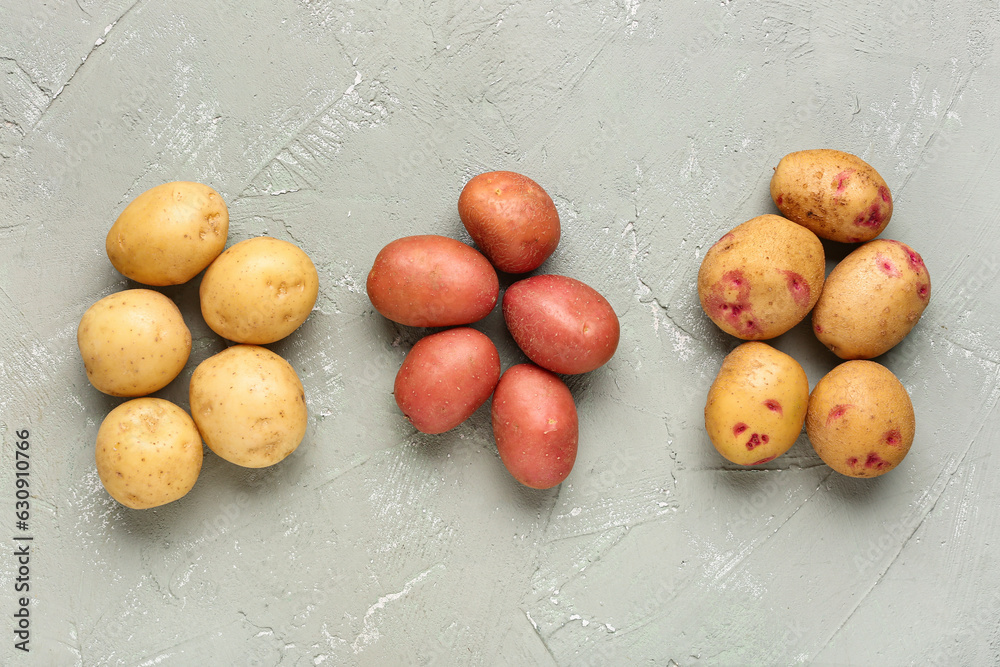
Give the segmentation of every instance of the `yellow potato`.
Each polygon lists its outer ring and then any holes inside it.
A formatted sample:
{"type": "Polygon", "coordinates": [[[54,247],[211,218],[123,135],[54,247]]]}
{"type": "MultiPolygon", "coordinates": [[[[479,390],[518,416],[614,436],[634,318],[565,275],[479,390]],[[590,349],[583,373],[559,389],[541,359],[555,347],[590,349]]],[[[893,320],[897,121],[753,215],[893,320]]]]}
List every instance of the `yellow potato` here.
{"type": "Polygon", "coordinates": [[[206,322],[218,335],[238,343],[268,344],[288,336],[306,320],[315,304],[318,293],[318,274],[311,260],[300,248],[289,242],[268,237],[257,237],[237,243],[224,252],[207,270],[200,286],[201,311],[206,322]]]}
{"type": "Polygon", "coordinates": [[[781,159],[772,176],[770,190],[773,201],[785,217],[808,228],[820,237],[836,241],[853,243],[867,241],[881,233],[890,220],[893,208],[892,196],[886,182],[872,166],[852,154],[830,149],[815,149],[790,153],[781,159]]]}
{"type": "Polygon", "coordinates": [[[826,464],[841,474],[856,477],[873,477],[881,475],[896,467],[908,453],[915,435],[914,411],[908,393],[892,372],[874,361],[853,360],[838,365],[817,383],[810,398],[806,422],[808,436],[815,451],[826,464]]]}
{"type": "Polygon", "coordinates": [[[190,280],[211,263],[224,249],[228,235],[229,217],[227,206],[221,196],[209,186],[191,182],[172,182],[157,186],[141,194],[125,208],[109,231],[106,240],[107,254],[114,267],[125,276],[144,284],[158,286],[180,284],[190,280]]]}
{"type": "Polygon", "coordinates": [[[181,498],[193,487],[200,473],[203,457],[202,441],[194,422],[183,409],[168,401],[156,398],[138,398],[121,404],[109,413],[98,430],[95,456],[98,475],[107,492],[120,503],[133,509],[145,509],[159,506],[181,498]]]}
{"type": "Polygon", "coordinates": [[[809,384],[804,370],[792,357],[761,342],[748,342],[740,345],[727,355],[718,374],[709,391],[705,411],[706,430],[714,446],[726,459],[741,465],[756,465],[766,463],[788,451],[801,433],[809,398],[809,384]]]}
{"type": "Polygon", "coordinates": [[[280,356],[263,347],[251,345],[236,345],[205,360],[196,369],[191,377],[189,395],[192,415],[208,447],[220,457],[241,466],[255,468],[270,466],[284,459],[300,445],[307,427],[307,409],[303,386],[292,366],[280,356]]]}
{"type": "Polygon", "coordinates": [[[789,330],[804,318],[815,304],[823,288],[825,269],[825,258],[822,244],[816,235],[803,227],[777,215],[761,215],[734,228],[708,250],[701,265],[698,276],[698,290],[701,304],[707,315],[724,331],[744,340],[763,340],[773,338],[789,330]]]}
{"type": "Polygon", "coordinates": [[[124,397],[142,396],[161,389],[172,381],[184,367],[191,349],[191,334],[175,304],[167,297],[155,291],[144,289],[132,289],[110,295],[98,301],[85,312],[78,327],[77,340],[88,378],[94,387],[107,394],[124,397]]]}

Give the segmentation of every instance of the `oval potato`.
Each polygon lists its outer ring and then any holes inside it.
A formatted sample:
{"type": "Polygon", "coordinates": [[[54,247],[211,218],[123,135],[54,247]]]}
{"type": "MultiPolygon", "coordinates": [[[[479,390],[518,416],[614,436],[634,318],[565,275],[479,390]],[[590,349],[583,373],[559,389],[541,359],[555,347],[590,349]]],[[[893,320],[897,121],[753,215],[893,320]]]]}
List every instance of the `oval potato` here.
{"type": "Polygon", "coordinates": [[[824,283],[825,257],[821,241],[809,230],[777,215],[765,214],[754,218],[734,228],[710,248],[703,259],[698,275],[698,291],[701,304],[708,317],[725,332],[745,340],[766,340],[784,333],[804,319],[819,298],[824,283]]]}
{"type": "Polygon", "coordinates": [[[705,411],[705,427],[712,443],[722,456],[735,463],[748,466],[766,463],[788,451],[801,433],[809,401],[809,386],[807,376],[799,363],[788,355],[760,342],[748,342],[740,345],[727,355],[709,391],[705,411]]]}
{"type": "Polygon", "coordinates": [[[424,337],[414,345],[398,371],[394,385],[394,397],[401,411],[419,431],[430,434],[442,433],[456,427],[470,417],[491,395],[500,377],[501,365],[496,347],[486,335],[467,326],[437,333],[424,337]]]}
{"type": "Polygon", "coordinates": [[[106,237],[106,251],[113,266],[125,276],[143,284],[158,286],[180,284],[188,281],[208,266],[224,249],[228,235],[229,219],[228,209],[222,197],[212,187],[199,183],[178,181],[158,185],[139,195],[122,211],[106,237]]]}
{"type": "Polygon", "coordinates": [[[886,182],[872,166],[852,154],[830,149],[814,149],[790,153],[781,159],[773,174],[770,185],[771,198],[785,217],[808,228],[820,237],[835,241],[853,243],[868,241],[879,235],[890,221],[893,209],[892,197],[886,182]]]}
{"type": "Polygon", "coordinates": [[[385,317],[400,324],[421,327],[439,327],[469,324],[484,318],[495,306],[499,293],[499,281],[496,272],[486,257],[467,244],[447,237],[432,235],[419,235],[397,239],[388,244],[378,253],[367,279],[367,293],[375,309],[385,317]]]}
{"type": "Polygon", "coordinates": [[[568,388],[555,374],[531,364],[521,364],[509,368],[502,376],[495,390],[491,409],[493,430],[499,454],[506,468],[517,481],[530,488],[545,489],[558,485],[569,475],[575,461],[578,447],[578,421],[575,403],[568,388]]]}
{"type": "Polygon", "coordinates": [[[459,197],[458,210],[463,224],[476,244],[498,270],[510,273],[524,273],[536,269],[553,253],[560,239],[560,219],[554,203],[545,190],[533,180],[518,173],[507,171],[495,171],[477,175],[466,184],[459,197]]]}
{"type": "Polygon", "coordinates": [[[589,372],[607,363],[616,351],[620,336],[619,320],[609,302],[595,290],[582,282],[565,276],[555,275],[538,275],[516,282],[507,289],[503,301],[504,320],[516,343],[535,364],[557,373],[574,374],[589,372]]]}

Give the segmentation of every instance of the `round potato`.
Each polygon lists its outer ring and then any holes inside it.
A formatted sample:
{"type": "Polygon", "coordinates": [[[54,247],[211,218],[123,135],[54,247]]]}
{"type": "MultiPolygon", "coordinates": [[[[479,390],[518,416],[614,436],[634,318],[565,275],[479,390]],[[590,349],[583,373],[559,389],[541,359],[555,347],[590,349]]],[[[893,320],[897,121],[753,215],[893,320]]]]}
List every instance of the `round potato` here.
{"type": "Polygon", "coordinates": [[[530,178],[511,171],[494,171],[475,176],[464,187],[458,200],[458,211],[463,224],[476,244],[498,270],[510,273],[524,273],[536,269],[553,253],[560,239],[560,220],[553,201],[543,188],[530,178]]]}
{"type": "Polygon", "coordinates": [[[798,362],[788,355],[760,342],[748,342],[740,345],[727,355],[718,374],[709,391],[705,411],[705,426],[712,443],[722,456],[735,463],[748,466],[766,463],[788,451],[801,433],[809,401],[809,386],[807,376],[798,362]]]}
{"type": "Polygon", "coordinates": [[[557,373],[570,374],[584,373],[598,368],[608,362],[616,351],[620,335],[619,321],[609,302],[594,289],[575,279],[557,275],[538,275],[520,281],[508,287],[503,300],[503,313],[506,324],[518,346],[536,364],[557,373]]]}
{"type": "Polygon", "coordinates": [[[266,344],[282,339],[297,329],[310,315],[318,296],[318,274],[310,258],[296,244],[269,237],[257,237],[235,244],[219,256],[206,272],[200,287],[201,310],[206,323],[219,335],[237,343],[266,344]]]}
{"type": "Polygon", "coordinates": [[[813,312],[812,320],[814,333],[821,342],[842,359],[868,359],[881,355],[903,340],[919,320],[930,299],[930,277],[920,255],[907,245],[897,241],[879,239],[862,245],[841,261],[827,278],[823,292],[813,312]]]}
{"type": "Polygon", "coordinates": [[[496,387],[492,403],[492,426],[499,454],[506,468],[517,481],[530,488],[545,489],[558,485],[569,475],[575,461],[578,447],[578,421],[575,403],[568,388],[555,374],[531,364],[521,364],[509,368],[502,376],[496,387]]]}
{"type": "Polygon", "coordinates": [[[852,243],[868,241],[882,232],[890,220],[893,208],[892,196],[886,182],[872,166],[852,154],[830,149],[815,149],[790,153],[781,159],[773,174],[770,185],[771,198],[785,217],[808,228],[820,237],[835,241],[852,243]]]}
{"type": "Polygon", "coordinates": [[[798,324],[814,306],[823,288],[825,269],[825,257],[822,243],[811,231],[780,216],[768,214],[756,217],[734,228],[708,250],[702,262],[698,276],[698,291],[701,304],[708,317],[725,332],[745,340],[764,340],[776,337],[798,324]]]}
{"type": "Polygon", "coordinates": [[[118,502],[132,509],[146,509],[159,506],[181,498],[193,487],[200,473],[203,459],[202,441],[195,424],[185,411],[176,405],[163,399],[147,397],[130,400],[113,409],[103,421],[98,431],[95,456],[98,475],[107,492],[118,502]]]}
{"type": "Polygon", "coordinates": [[[259,468],[276,464],[292,453],[300,444],[306,431],[308,415],[303,386],[292,366],[280,356],[263,347],[248,345],[235,345],[205,360],[196,368],[191,378],[189,392],[192,416],[209,448],[222,458],[244,467],[259,468]]]}
{"type": "Polygon", "coordinates": [[[873,477],[881,475],[896,467],[908,453],[915,435],[914,411],[908,393],[892,372],[874,361],[852,360],[838,365],[817,383],[810,398],[806,422],[808,436],[816,452],[826,464],[841,474],[854,477],[873,477]]]}
{"type": "Polygon", "coordinates": [[[500,377],[501,365],[496,347],[486,335],[467,326],[441,332],[424,337],[413,346],[397,374],[394,385],[394,397],[401,411],[419,431],[430,434],[442,433],[456,427],[470,417],[491,395],[500,377]]]}
{"type": "Polygon", "coordinates": [[[144,284],[158,286],[181,284],[191,279],[208,266],[224,249],[228,235],[229,219],[228,209],[222,197],[208,185],[191,182],[171,182],[154,187],[138,196],[125,208],[111,228],[106,239],[106,251],[113,266],[125,276],[144,284]]]}
{"type": "Polygon", "coordinates": [[[495,270],[486,258],[472,247],[451,238],[434,235],[421,235],[401,238],[391,242],[378,253],[367,279],[367,293],[375,309],[385,317],[401,324],[420,327],[438,327],[470,324],[483,318],[494,308],[499,295],[499,281],[495,270]]]}
{"type": "Polygon", "coordinates": [[[173,380],[185,366],[191,350],[191,335],[177,306],[167,297],[155,291],[144,289],[132,289],[110,295],[93,304],[84,314],[78,326],[77,341],[88,379],[95,388],[109,395],[123,397],[143,396],[163,388],[173,380]]]}

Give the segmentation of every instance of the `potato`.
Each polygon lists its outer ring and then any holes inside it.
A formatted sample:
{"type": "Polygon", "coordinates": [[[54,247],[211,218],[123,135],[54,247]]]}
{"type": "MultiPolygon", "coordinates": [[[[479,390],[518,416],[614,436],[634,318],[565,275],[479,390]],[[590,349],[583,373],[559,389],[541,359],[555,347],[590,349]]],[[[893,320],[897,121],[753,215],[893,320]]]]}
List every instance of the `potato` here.
{"type": "Polygon", "coordinates": [[[842,359],[868,359],[881,355],[899,343],[911,330],[920,318],[930,298],[930,278],[921,257],[907,245],[897,241],[879,239],[860,246],[840,262],[827,278],[824,289],[812,315],[813,330],[820,341],[842,359]]]}
{"type": "Polygon", "coordinates": [[[835,241],[853,243],[871,240],[883,231],[890,220],[893,208],[892,196],[886,182],[871,165],[851,154],[831,149],[816,149],[790,153],[781,159],[773,174],[770,185],[771,196],[778,208],[785,217],[808,228],[820,237],[835,241]]]}
{"type": "Polygon", "coordinates": [[[708,250],[702,262],[698,276],[698,291],[701,304],[705,312],[723,331],[745,340],[767,340],[786,332],[802,320],[814,306],[823,288],[825,269],[825,258],[822,243],[811,231],[780,216],[768,214],[756,217],[734,228],[708,250]]]}
{"type": "Polygon", "coordinates": [[[908,453],[915,435],[914,410],[907,391],[891,371],[876,362],[864,360],[852,360],[838,365],[817,383],[810,397],[806,422],[808,436],[816,452],[827,465],[842,474],[854,477],[873,477],[881,475],[896,467],[908,453]]]}
{"type": "Polygon", "coordinates": [[[421,327],[439,327],[469,324],[484,318],[495,306],[499,293],[499,282],[496,272],[487,259],[472,247],[451,238],[434,235],[422,235],[401,238],[391,242],[378,253],[367,279],[367,293],[375,309],[385,317],[400,324],[421,327]]]}
{"type": "Polygon", "coordinates": [[[224,249],[228,235],[229,217],[227,206],[221,196],[209,186],[192,182],[171,182],[154,187],[138,196],[124,209],[111,228],[106,239],[106,251],[113,266],[125,276],[144,284],[158,286],[180,284],[188,281],[208,266],[224,249]]]}
{"type": "Polygon", "coordinates": [[[800,364],[788,355],[762,342],[748,342],[740,345],[726,356],[719,372],[709,391],[705,411],[705,426],[712,443],[721,455],[730,461],[742,465],[759,465],[770,461],[788,451],[801,433],[809,399],[808,379],[800,364]]]}
{"type": "Polygon", "coordinates": [[[308,415],[303,386],[292,366],[280,356],[263,347],[248,345],[235,345],[205,360],[196,368],[191,378],[189,392],[192,416],[209,448],[222,458],[241,466],[255,468],[270,466],[283,460],[299,446],[306,432],[308,415]]]}
{"type": "Polygon", "coordinates": [[[142,396],[163,388],[173,380],[185,366],[191,349],[191,335],[177,306],[167,297],[155,291],[144,289],[133,289],[116,293],[100,299],[85,312],[78,326],[77,341],[88,379],[95,388],[111,396],[128,397],[142,396]]]}
{"type": "Polygon", "coordinates": [[[146,509],[159,506],[181,498],[193,487],[200,473],[203,459],[202,441],[195,424],[185,411],[176,405],[163,399],[147,397],[130,400],[113,409],[102,422],[97,435],[95,456],[98,475],[107,492],[118,502],[132,509],[146,509]]]}
{"type": "Polygon", "coordinates": [[[256,237],[237,243],[224,252],[207,270],[200,286],[201,311],[208,326],[222,337],[237,343],[268,344],[286,337],[298,328],[310,315],[318,296],[318,274],[308,255],[293,243],[269,237],[256,237]]]}
{"type": "Polygon", "coordinates": [[[464,187],[458,200],[458,211],[463,224],[476,244],[498,270],[510,273],[524,273],[536,269],[553,253],[560,239],[560,220],[553,201],[543,188],[530,178],[511,171],[495,171],[474,176],[464,187]]]}
{"type": "Polygon", "coordinates": [[[442,433],[456,427],[467,419],[489,398],[500,377],[501,365],[496,347],[486,335],[467,326],[441,332],[424,337],[413,346],[397,374],[394,385],[394,397],[401,411],[419,431],[430,434],[442,433]]]}
{"type": "Polygon", "coordinates": [[[620,335],[619,321],[609,302],[594,289],[575,279],[558,275],[538,275],[516,282],[507,289],[503,301],[503,313],[506,324],[517,344],[534,363],[556,373],[577,374],[593,370],[607,363],[616,351],[620,335]]]}
{"type": "Polygon", "coordinates": [[[558,485],[569,475],[576,458],[578,443],[578,419],[574,400],[568,388],[555,374],[531,364],[520,364],[509,368],[502,376],[495,390],[491,409],[493,430],[499,455],[510,474],[520,483],[531,488],[546,489],[558,485]]]}

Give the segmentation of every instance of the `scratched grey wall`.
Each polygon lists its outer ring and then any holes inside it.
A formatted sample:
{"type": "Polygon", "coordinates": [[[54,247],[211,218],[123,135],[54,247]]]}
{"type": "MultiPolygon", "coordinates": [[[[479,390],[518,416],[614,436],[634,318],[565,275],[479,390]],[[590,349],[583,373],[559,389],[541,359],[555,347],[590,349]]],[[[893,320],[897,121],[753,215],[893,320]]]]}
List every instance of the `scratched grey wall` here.
{"type": "MultiPolygon", "coordinates": [[[[1000,5],[997,1],[822,3],[788,0],[461,2],[255,2],[0,1],[0,347],[2,351],[0,540],[13,545],[13,433],[30,428],[32,460],[31,648],[26,659],[12,648],[15,564],[7,546],[0,547],[0,662],[35,664],[489,665],[994,664],[1000,661],[1000,499],[998,445],[1000,150],[1000,5]],[[856,153],[877,167],[895,192],[895,214],[885,234],[921,251],[934,282],[932,303],[910,338],[882,358],[911,392],[919,426],[911,453],[900,468],[876,481],[845,479],[822,465],[803,436],[788,454],[756,471],[739,470],[718,457],[704,434],[702,412],[707,387],[734,341],[715,329],[698,308],[694,277],[706,248],[732,226],[773,209],[767,192],[771,169],[785,152],[824,145],[856,153]],[[132,285],[113,270],[104,253],[104,235],[125,204],[155,183],[181,179],[211,183],[231,205],[230,243],[264,233],[301,244],[320,269],[321,296],[307,324],[273,349],[289,359],[305,383],[311,415],[307,438],[294,456],[270,470],[243,471],[207,453],[201,479],[185,499],[154,511],[129,512],[106,496],[93,469],[93,443],[100,420],[118,402],[89,387],[75,346],[77,320],[94,300],[132,285]],[[574,472],[560,488],[540,493],[517,487],[499,463],[485,410],[446,436],[420,436],[399,415],[390,393],[397,366],[422,332],[392,325],[373,312],[363,288],[374,255],[389,239],[418,232],[466,237],[455,210],[460,187],[477,172],[503,168],[524,172],[548,188],[563,218],[563,241],[543,270],[578,277],[606,294],[622,320],[622,343],[610,365],[570,381],[582,417],[580,452],[574,472]]],[[[196,364],[223,347],[197,314],[197,281],[162,291],[178,301],[194,334],[194,351],[182,376],[159,394],[187,407],[187,380],[196,364]]],[[[837,361],[801,326],[775,342],[802,362],[813,384],[837,361]]],[[[496,311],[478,326],[497,340],[505,367],[522,360],[496,311]]]]}

